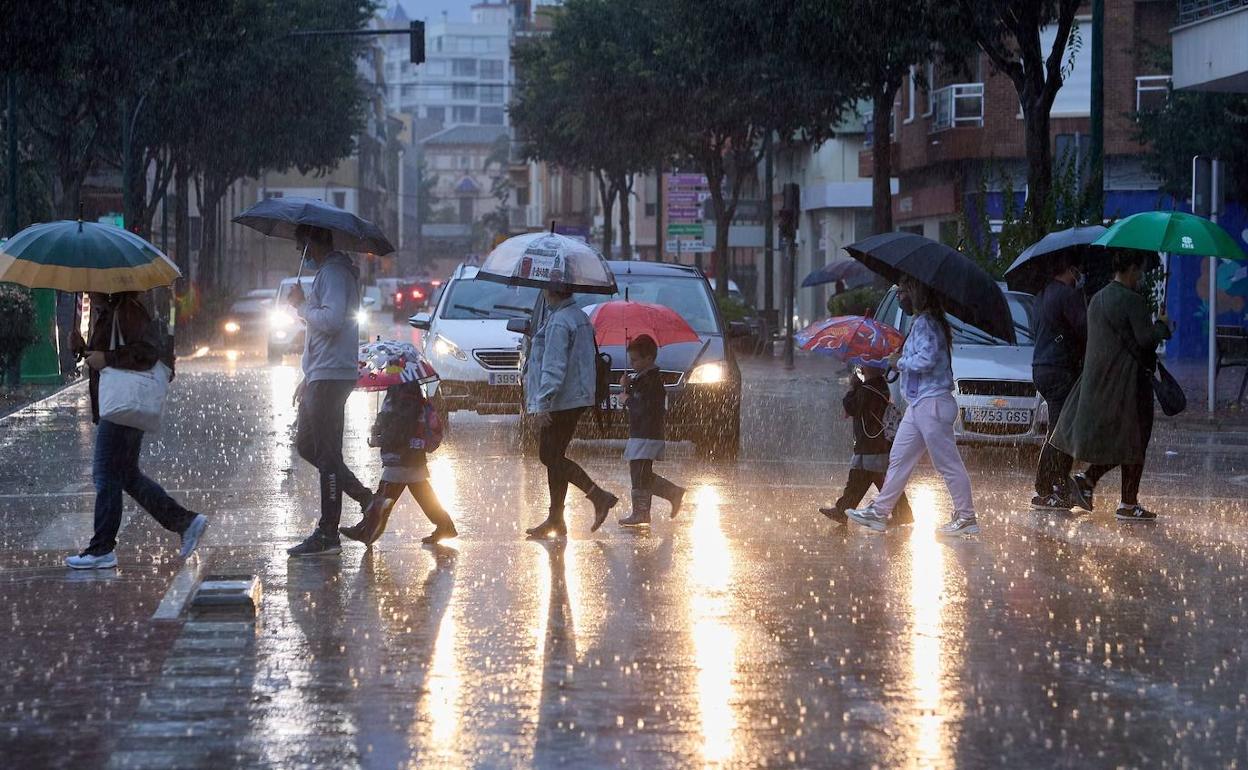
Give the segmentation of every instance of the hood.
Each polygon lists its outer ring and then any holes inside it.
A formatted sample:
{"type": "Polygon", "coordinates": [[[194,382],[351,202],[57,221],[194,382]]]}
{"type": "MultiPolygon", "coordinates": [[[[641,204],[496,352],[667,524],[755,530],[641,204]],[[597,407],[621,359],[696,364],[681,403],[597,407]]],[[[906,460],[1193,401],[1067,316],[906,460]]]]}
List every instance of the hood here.
{"type": "Polygon", "coordinates": [[[989,345],[954,344],[953,348],[952,366],[955,379],[1012,380],[1032,382],[1031,366],[1034,346],[989,345]]]}
{"type": "Polygon", "coordinates": [[[355,280],[358,281],[361,274],[359,267],[355,264],[351,257],[344,252],[338,251],[333,251],[328,255],[323,263],[318,268],[318,272],[331,265],[340,265],[346,267],[350,272],[355,280]]]}
{"type": "Polygon", "coordinates": [[[506,330],[507,319],[448,319],[438,318],[433,326],[433,333],[445,336],[465,351],[481,348],[496,349],[504,349],[519,348],[523,339],[522,335],[506,330]]]}

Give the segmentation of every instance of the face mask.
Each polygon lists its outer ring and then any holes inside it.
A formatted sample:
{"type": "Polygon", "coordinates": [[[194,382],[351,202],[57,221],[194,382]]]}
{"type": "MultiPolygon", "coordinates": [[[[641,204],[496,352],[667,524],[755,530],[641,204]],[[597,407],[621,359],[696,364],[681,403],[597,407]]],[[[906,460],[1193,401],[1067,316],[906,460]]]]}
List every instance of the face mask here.
{"type": "Polygon", "coordinates": [[[1086,287],[1086,275],[1081,272],[1076,272],[1076,275],[1074,287],[1081,290],[1086,287]]]}

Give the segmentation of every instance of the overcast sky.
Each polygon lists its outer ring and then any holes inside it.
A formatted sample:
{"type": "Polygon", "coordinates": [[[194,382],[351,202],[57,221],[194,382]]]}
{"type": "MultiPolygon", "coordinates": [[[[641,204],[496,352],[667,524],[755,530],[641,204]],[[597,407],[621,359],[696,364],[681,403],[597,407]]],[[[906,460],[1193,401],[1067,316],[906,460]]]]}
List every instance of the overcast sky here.
{"type": "MultiPolygon", "coordinates": [[[[401,0],[408,16],[414,20],[424,19],[431,21],[436,20],[442,12],[446,11],[450,20],[466,22],[470,20],[470,7],[480,0],[401,0]]],[[[384,0],[386,9],[393,7],[394,0],[384,0]]]]}

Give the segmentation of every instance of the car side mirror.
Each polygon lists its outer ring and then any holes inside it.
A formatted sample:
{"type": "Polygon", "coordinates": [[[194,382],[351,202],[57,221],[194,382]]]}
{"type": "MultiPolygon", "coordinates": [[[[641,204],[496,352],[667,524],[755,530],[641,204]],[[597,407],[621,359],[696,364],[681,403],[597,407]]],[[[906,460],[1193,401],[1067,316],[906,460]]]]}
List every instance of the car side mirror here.
{"type": "Polygon", "coordinates": [[[529,319],[516,318],[514,319],[509,319],[506,324],[506,329],[510,332],[525,335],[529,335],[530,325],[529,319]]]}
{"type": "Polygon", "coordinates": [[[377,301],[375,297],[366,296],[362,297],[361,306],[367,308],[371,308],[377,305],[377,301]]]}
{"type": "Polygon", "coordinates": [[[411,327],[424,330],[430,330],[432,319],[430,313],[417,313],[409,318],[408,322],[411,327]]]}
{"type": "Polygon", "coordinates": [[[749,328],[745,321],[730,321],[728,325],[729,337],[744,337],[749,335],[749,328]]]}

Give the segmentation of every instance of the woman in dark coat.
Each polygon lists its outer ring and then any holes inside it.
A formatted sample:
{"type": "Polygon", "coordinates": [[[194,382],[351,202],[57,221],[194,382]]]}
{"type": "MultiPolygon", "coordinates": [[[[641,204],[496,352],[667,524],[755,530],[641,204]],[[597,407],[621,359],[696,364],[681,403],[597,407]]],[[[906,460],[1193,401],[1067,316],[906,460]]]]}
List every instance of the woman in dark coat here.
{"type": "Polygon", "coordinates": [[[1147,301],[1139,290],[1147,262],[1156,258],[1149,252],[1121,249],[1114,257],[1115,279],[1093,297],[1087,312],[1087,346],[1082,373],[1066,402],[1051,440],[1056,448],[1092,466],[1074,477],[1070,490],[1079,506],[1091,511],[1093,491],[1099,479],[1115,466],[1122,466],[1122,493],[1116,516],[1119,520],[1150,521],[1157,516],[1139,505],[1137,497],[1153,423],[1154,397],[1151,381],[1157,346],[1171,335],[1164,314],[1153,322],[1147,301]]]}

